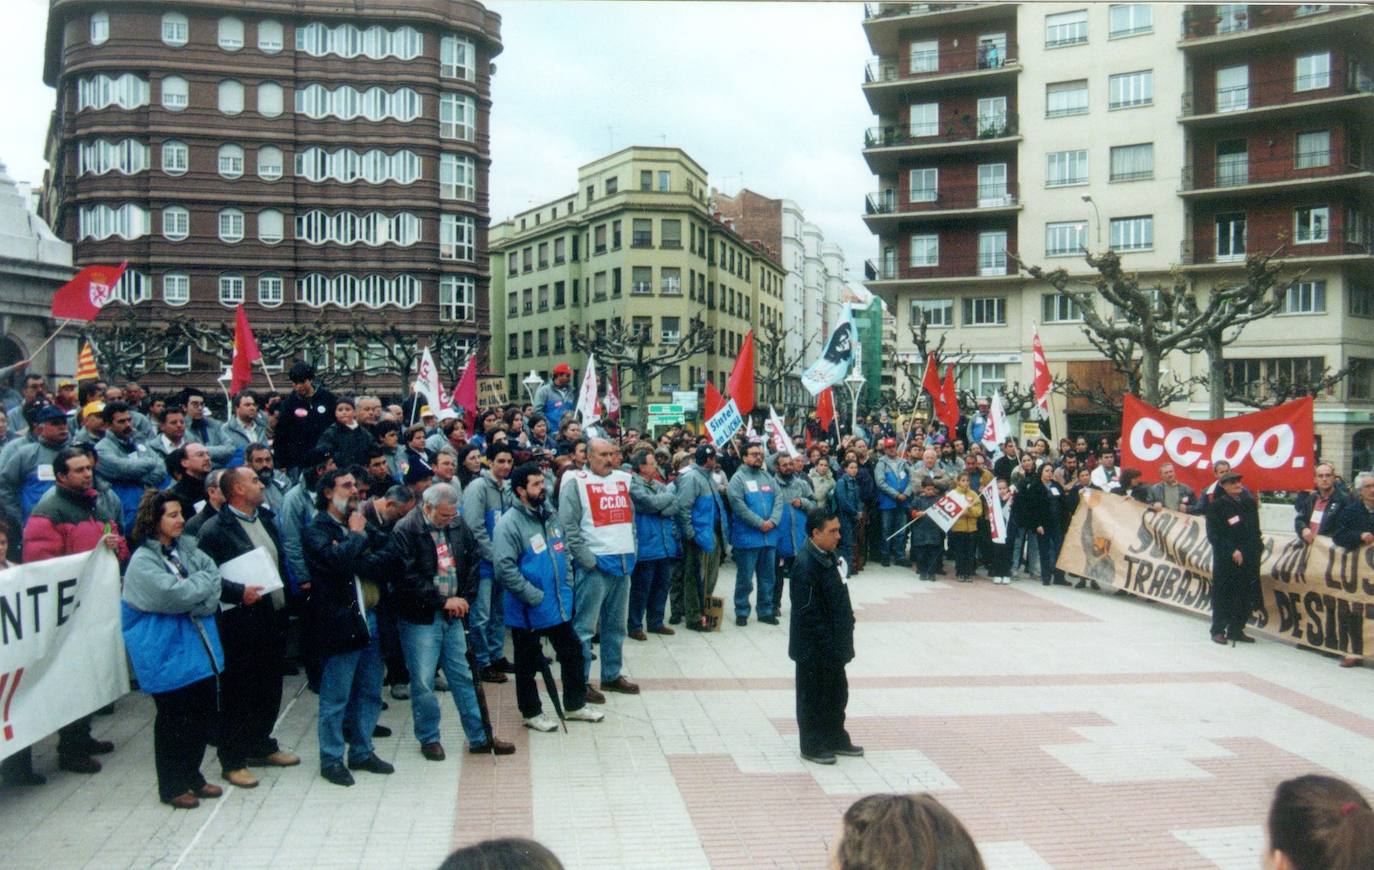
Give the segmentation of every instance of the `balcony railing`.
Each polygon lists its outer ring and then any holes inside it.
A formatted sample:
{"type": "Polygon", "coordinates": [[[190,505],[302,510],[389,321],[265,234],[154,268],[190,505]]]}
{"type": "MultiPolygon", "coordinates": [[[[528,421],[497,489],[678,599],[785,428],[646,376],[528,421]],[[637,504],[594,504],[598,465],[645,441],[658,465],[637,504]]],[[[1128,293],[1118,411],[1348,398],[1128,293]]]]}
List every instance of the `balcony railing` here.
{"type": "Polygon", "coordinates": [[[1224,162],[1205,165],[1184,165],[1182,172],[1180,189],[1184,191],[1215,189],[1288,181],[1312,180],[1374,170],[1374,165],[1362,159],[1358,161],[1348,160],[1345,152],[1334,150],[1311,150],[1280,158],[1254,159],[1229,163],[1224,162]]]}
{"type": "MultiPolygon", "coordinates": [[[[1277,259],[1312,257],[1374,255],[1374,245],[1368,240],[1350,240],[1331,238],[1326,241],[1314,243],[1301,243],[1287,242],[1277,259]]],[[[1214,243],[1203,247],[1192,240],[1184,240],[1180,247],[1180,264],[1193,265],[1234,262],[1243,263],[1246,257],[1246,251],[1217,253],[1214,243]]],[[[1264,251],[1279,247],[1277,241],[1264,251]]],[[[1260,252],[1261,246],[1255,245],[1255,252],[1260,252]]]]}
{"type": "Polygon", "coordinates": [[[1289,76],[1200,91],[1185,91],[1182,95],[1181,107],[1183,116],[1221,114],[1363,93],[1374,93],[1374,77],[1365,66],[1355,62],[1342,74],[1336,68],[1324,73],[1297,76],[1289,76]]]}
{"type": "Polygon", "coordinates": [[[939,278],[1001,277],[1015,274],[1005,253],[996,254],[952,255],[933,265],[912,265],[908,262],[883,262],[868,260],[865,264],[865,281],[920,280],[939,278]]]}
{"type": "Polygon", "coordinates": [[[964,72],[1000,69],[1017,62],[1016,46],[1001,47],[988,43],[975,48],[960,50],[947,50],[929,54],[904,57],[883,57],[871,59],[865,66],[865,84],[882,83],[904,80],[915,80],[964,72]]]}
{"type": "Polygon", "coordinates": [[[1300,4],[1266,5],[1254,4],[1242,7],[1237,6],[1234,12],[1219,6],[1191,6],[1186,10],[1182,19],[1182,38],[1186,40],[1247,31],[1286,23],[1309,16],[1332,12],[1331,4],[1300,4]]]}
{"type": "Polygon", "coordinates": [[[872,19],[943,12],[963,8],[969,8],[987,4],[965,2],[933,3],[871,2],[864,5],[865,19],[872,19]]]}
{"type": "Polygon", "coordinates": [[[911,192],[903,190],[886,190],[868,194],[865,199],[865,215],[898,215],[958,209],[999,208],[1015,206],[1018,202],[1016,183],[998,183],[958,187],[949,187],[911,192]]]}
{"type": "Polygon", "coordinates": [[[637,281],[631,283],[631,295],[652,295],[652,282],[645,282],[637,281]]]}
{"type": "Polygon", "coordinates": [[[1017,135],[1019,118],[1015,112],[1003,112],[979,117],[965,116],[957,121],[944,121],[917,129],[914,133],[911,125],[890,125],[870,128],[865,131],[864,148],[871,148],[927,145],[1000,138],[1017,135]]]}

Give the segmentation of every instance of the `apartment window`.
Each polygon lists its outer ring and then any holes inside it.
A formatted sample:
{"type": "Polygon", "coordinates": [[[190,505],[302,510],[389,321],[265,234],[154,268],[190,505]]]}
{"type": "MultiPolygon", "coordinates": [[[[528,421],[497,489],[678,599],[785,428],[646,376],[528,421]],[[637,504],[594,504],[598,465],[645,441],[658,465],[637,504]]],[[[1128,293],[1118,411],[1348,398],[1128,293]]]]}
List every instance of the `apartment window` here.
{"type": "Polygon", "coordinates": [[[1243,139],[1231,139],[1218,142],[1216,148],[1217,153],[1216,164],[1216,182],[1219,187],[1243,185],[1248,183],[1249,162],[1247,141],[1243,139]]]}
{"type": "Polygon", "coordinates": [[[473,43],[468,39],[450,35],[441,38],[441,76],[468,81],[474,80],[474,59],[475,55],[473,43]]]}
{"type": "Polygon", "coordinates": [[[566,342],[565,338],[566,332],[566,327],[558,326],[553,328],[553,352],[556,354],[561,354],[565,352],[566,348],[566,342]]]}
{"type": "Polygon", "coordinates": [[[1365,247],[1369,245],[1370,240],[1369,227],[1365,212],[1357,208],[1348,207],[1346,213],[1345,229],[1347,242],[1365,247]]]}
{"type": "Polygon", "coordinates": [[[161,38],[163,43],[171,47],[180,47],[186,45],[188,41],[189,26],[187,17],[179,13],[167,13],[162,16],[161,27],[161,38]]]}
{"type": "Polygon", "coordinates": [[[1082,320],[1082,313],[1076,301],[1070,295],[1060,293],[1042,295],[1042,321],[1050,323],[1078,322],[1082,320]]]}
{"type": "Polygon", "coordinates": [[[621,221],[617,220],[611,223],[611,241],[613,249],[620,249],[622,245],[621,221]]]}
{"type": "Polygon", "coordinates": [[[109,16],[107,11],[98,11],[91,14],[89,25],[89,42],[94,45],[101,45],[109,39],[109,16]]]}
{"type": "Polygon", "coordinates": [[[1298,133],[1296,137],[1295,162],[1295,167],[1300,169],[1309,168],[1324,167],[1330,165],[1330,132],[1325,130],[1298,133]]]}
{"type": "Polygon", "coordinates": [[[1110,161],[1109,182],[1119,182],[1149,179],[1154,177],[1154,160],[1153,143],[1137,144],[1111,147],[1109,153],[1110,161]]]}
{"type": "Polygon", "coordinates": [[[189,275],[185,273],[168,273],[163,276],[163,290],[164,302],[169,305],[179,306],[187,303],[190,297],[189,288],[189,275]]]}
{"type": "Polygon", "coordinates": [[[910,67],[912,73],[930,73],[937,72],[939,68],[939,45],[938,40],[912,42],[910,46],[910,67]]]}
{"type": "Polygon", "coordinates": [[[659,192],[668,192],[670,189],[670,171],[660,170],[657,174],[657,188],[659,192]]]}
{"type": "Polygon", "coordinates": [[[222,50],[233,52],[243,48],[244,44],[244,25],[241,19],[230,17],[224,17],[219,20],[217,43],[222,50]]]}
{"type": "Polygon", "coordinates": [[[938,234],[924,234],[922,235],[912,235],[910,241],[910,266],[915,267],[933,267],[939,265],[939,239],[938,234]]]}
{"type": "Polygon", "coordinates": [[[473,141],[474,104],[471,96],[453,93],[442,93],[440,99],[440,138],[464,141],[473,141]]]}
{"type": "Polygon", "coordinates": [[[682,249],[682,222],[677,219],[663,219],[660,225],[661,230],[660,247],[670,249],[682,249]]]}
{"type": "Polygon", "coordinates": [[[1329,52],[1321,52],[1296,57],[1294,91],[1299,92],[1326,88],[1330,86],[1331,80],[1331,56],[1329,52]]]}
{"type": "Polygon", "coordinates": [[[474,163],[472,156],[448,153],[441,155],[440,168],[440,193],[441,199],[464,201],[471,201],[475,198],[474,163]]]}
{"type": "Polygon", "coordinates": [[[519,294],[513,291],[508,294],[508,316],[513,318],[519,316],[519,294]]]}
{"type": "Polygon", "coordinates": [[[1005,230],[979,232],[978,241],[978,275],[983,276],[992,276],[1005,275],[1007,271],[1007,244],[1008,236],[1005,230]]]}
{"type": "Polygon", "coordinates": [[[533,288],[525,288],[522,292],[522,313],[527,315],[532,314],[534,310],[533,305],[533,288]]]}
{"type": "Polygon", "coordinates": [[[954,304],[952,299],[928,299],[926,300],[912,300],[911,307],[911,325],[918,326],[923,323],[931,327],[954,327],[954,304]]]}
{"type": "Polygon", "coordinates": [[[1132,217],[1110,219],[1109,228],[1109,240],[1111,249],[1115,251],[1134,251],[1149,250],[1153,248],[1153,216],[1136,216],[1132,217]]]}
{"type": "Polygon", "coordinates": [[[612,297],[620,297],[622,294],[622,270],[618,268],[610,270],[612,282],[611,293],[612,297]]]}
{"type": "Polygon", "coordinates": [[[608,281],[606,272],[602,271],[594,274],[593,279],[593,301],[601,301],[606,298],[608,281]]]}
{"type": "Polygon", "coordinates": [[[173,206],[162,209],[162,231],[165,238],[172,241],[180,241],[186,239],[189,234],[189,213],[186,208],[178,206],[173,206]]]}
{"type": "Polygon", "coordinates": [[[1247,252],[1246,234],[1247,230],[1247,215],[1243,213],[1225,213],[1216,215],[1214,221],[1216,246],[1215,259],[1219,262],[1244,260],[1247,252]]]}
{"type": "Polygon", "coordinates": [[[1153,70],[1144,70],[1113,75],[1109,76],[1109,109],[1127,108],[1148,105],[1153,102],[1153,70]]]}
{"type": "Polygon", "coordinates": [[[653,183],[653,172],[649,170],[642,170],[640,173],[640,191],[651,191],[653,183]]]}
{"type": "Polygon", "coordinates": [[[1045,238],[1046,242],[1046,256],[1074,256],[1083,252],[1087,221],[1075,221],[1073,222],[1055,222],[1046,224],[1045,238]]]}
{"type": "Polygon", "coordinates": [[[1367,400],[1374,399],[1374,359],[1349,357],[1348,362],[1352,370],[1348,380],[1348,399],[1353,400],[1367,400]]]}
{"type": "Polygon", "coordinates": [[[258,111],[262,116],[272,118],[279,117],[284,111],[284,94],[281,86],[272,82],[265,82],[257,86],[257,101],[258,111]]]}
{"type": "Polygon", "coordinates": [[[470,262],[474,260],[474,222],[472,216],[445,214],[441,216],[440,233],[440,259],[470,262]]]}
{"type": "Polygon", "coordinates": [[[632,282],[631,293],[635,295],[647,295],[652,293],[652,268],[645,266],[636,266],[632,268],[632,282]]]}
{"type": "Polygon", "coordinates": [[[537,256],[538,268],[543,269],[547,269],[549,264],[548,255],[548,242],[542,242],[537,247],[537,256]]]}
{"type": "Polygon", "coordinates": [[[566,303],[566,285],[564,281],[556,281],[553,286],[554,297],[553,304],[555,309],[564,307],[566,303]]]}
{"type": "Polygon", "coordinates": [[[189,104],[189,89],[187,81],[183,78],[176,76],[169,76],[161,80],[162,107],[170,111],[177,112],[184,110],[189,104]]]}
{"type": "Polygon", "coordinates": [[[1248,25],[1247,14],[1248,4],[1221,4],[1215,7],[1215,14],[1219,19],[1216,29],[1216,33],[1236,32],[1246,30],[1248,25]]]}
{"type": "Polygon", "coordinates": [[[267,274],[259,277],[257,286],[258,302],[262,307],[273,308],[279,306],[284,300],[284,283],[281,275],[267,274]]]}
{"type": "Polygon", "coordinates": [[[923,168],[909,170],[909,202],[936,202],[938,197],[938,168],[923,168]]]}
{"type": "Polygon", "coordinates": [[[1046,15],[1046,48],[1054,48],[1084,43],[1088,42],[1088,31],[1087,10],[1078,10],[1070,12],[1046,15]]]}
{"type": "Polygon", "coordinates": [[[1295,357],[1289,358],[1255,359],[1226,359],[1226,385],[1229,390],[1240,392],[1254,401],[1267,397],[1271,384],[1287,385],[1311,383],[1321,380],[1325,363],[1324,357],[1295,357]]]}
{"type": "Polygon", "coordinates": [[[244,168],[244,152],[241,146],[231,144],[221,145],[218,151],[218,158],[217,165],[219,174],[223,177],[229,179],[235,179],[242,176],[244,168]]]}
{"type": "Polygon", "coordinates": [[[267,181],[274,181],[281,178],[283,174],[283,152],[274,146],[263,146],[258,149],[257,156],[257,171],[260,178],[267,181]]]}
{"type": "Polygon", "coordinates": [[[957,386],[961,389],[982,396],[990,395],[1006,387],[1006,363],[970,363],[958,367],[957,386]]]}
{"type": "Polygon", "coordinates": [[[283,26],[280,22],[273,20],[263,20],[258,23],[258,49],[266,54],[275,54],[281,52],[284,46],[284,31],[283,26]]]}
{"type": "Polygon", "coordinates": [[[1284,301],[1280,314],[1319,314],[1325,312],[1325,299],[1326,283],[1323,279],[1312,281],[1300,281],[1289,287],[1286,292],[1284,301]]]}
{"type": "Polygon", "coordinates": [[[608,196],[612,195],[618,192],[618,178],[614,177],[605,179],[605,195],[608,196]]]}
{"type": "Polygon", "coordinates": [[[512,359],[519,358],[519,335],[516,333],[510,333],[508,336],[508,343],[507,356],[512,359]]]}
{"type": "Polygon", "coordinates": [[[219,212],[218,219],[218,236],[220,240],[229,243],[236,243],[243,240],[244,234],[244,213],[237,209],[224,209],[219,212]]]}
{"type": "Polygon", "coordinates": [[[681,269],[677,267],[664,267],[660,269],[660,293],[664,295],[676,296],[680,296],[682,292],[681,283],[681,269]]]}
{"type": "Polygon", "coordinates": [[[184,373],[190,371],[192,365],[191,346],[187,344],[170,349],[164,359],[164,369],[169,373],[184,373]]]}
{"type": "Polygon", "coordinates": [[[1138,35],[1151,32],[1153,27],[1152,7],[1148,4],[1114,4],[1109,7],[1109,38],[1114,39],[1138,35]]]}
{"type": "Polygon", "coordinates": [[[1046,98],[1046,118],[1052,118],[1086,113],[1088,109],[1088,88],[1087,79],[1047,84],[1046,98]]]}
{"type": "Polygon", "coordinates": [[[1055,187],[1086,184],[1088,180],[1088,151],[1084,149],[1066,151],[1052,152],[1047,155],[1046,180],[1046,187],[1055,187]]]}
{"type": "Polygon", "coordinates": [[[1327,242],[1329,237],[1329,209],[1325,206],[1307,207],[1296,209],[1294,213],[1294,242],[1305,244],[1327,242]]]}
{"type": "Polygon", "coordinates": [[[1366,318],[1374,318],[1374,286],[1364,286],[1354,285],[1349,287],[1348,291],[1350,306],[1350,315],[1366,318]]]}
{"type": "Polygon", "coordinates": [[[963,318],[965,326],[989,326],[1006,324],[1005,307],[1005,297],[978,297],[963,299],[963,318]]]}
{"type": "Polygon", "coordinates": [[[267,209],[259,212],[257,217],[258,225],[258,239],[267,244],[275,244],[281,242],[284,237],[284,216],[282,212],[274,209],[267,209]]]}
{"type": "Polygon", "coordinates": [[[939,108],[938,103],[925,103],[923,104],[913,104],[910,108],[910,136],[915,137],[930,137],[937,136],[939,132],[938,112],[939,108]]]}
{"type": "Polygon", "coordinates": [[[566,239],[562,237],[554,239],[553,246],[553,261],[554,265],[558,265],[564,263],[566,259],[566,239]]]}
{"type": "MultiPolygon", "coordinates": [[[[660,373],[659,378],[659,391],[663,393],[669,393],[681,389],[681,365],[666,366],[660,373]]],[[[662,338],[662,343],[669,343],[665,332],[662,338]]]]}
{"type": "Polygon", "coordinates": [[[605,224],[601,224],[593,227],[593,236],[594,252],[597,254],[604,254],[607,249],[607,229],[605,224]]]}
{"type": "Polygon", "coordinates": [[[443,275],[439,282],[440,321],[450,321],[465,322],[474,320],[476,316],[475,281],[474,277],[469,275],[443,275]]]}
{"type": "Polygon", "coordinates": [[[537,346],[539,355],[547,355],[549,352],[549,330],[546,328],[537,330],[537,346]]]}
{"type": "Polygon", "coordinates": [[[645,343],[650,343],[652,340],[652,332],[653,318],[650,316],[636,316],[631,318],[631,335],[636,336],[645,343]]]}
{"type": "Polygon", "coordinates": [[[1216,111],[1220,113],[1244,110],[1248,108],[1249,86],[1248,65],[1238,65],[1216,69],[1216,111]]]}
{"type": "Polygon", "coordinates": [[[236,115],[242,113],[244,109],[244,87],[240,82],[232,80],[226,80],[219,83],[217,104],[220,112],[229,115],[236,115]]]}
{"type": "Polygon", "coordinates": [[[631,243],[633,247],[648,247],[652,246],[652,220],[648,219],[641,219],[635,218],[632,223],[632,241],[631,243]]]}
{"type": "Polygon", "coordinates": [[[237,305],[245,301],[245,283],[242,275],[234,274],[220,275],[218,282],[219,298],[220,303],[227,306],[237,305]]]}
{"type": "Polygon", "coordinates": [[[189,160],[189,150],[187,145],[180,141],[170,140],[162,143],[161,150],[162,170],[167,174],[177,176],[185,174],[188,170],[189,160]]]}

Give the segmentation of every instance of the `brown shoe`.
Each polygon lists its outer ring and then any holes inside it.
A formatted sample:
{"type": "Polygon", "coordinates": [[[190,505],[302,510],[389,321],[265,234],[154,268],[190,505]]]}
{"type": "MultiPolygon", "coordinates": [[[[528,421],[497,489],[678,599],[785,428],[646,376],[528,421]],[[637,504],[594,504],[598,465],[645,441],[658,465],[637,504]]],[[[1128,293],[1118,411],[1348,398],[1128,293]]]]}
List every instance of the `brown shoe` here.
{"type": "Polygon", "coordinates": [[[299,765],[301,761],[297,755],[278,750],[266,756],[248,759],[249,766],[291,767],[299,765]]]}
{"type": "Polygon", "coordinates": [[[223,777],[228,783],[236,787],[248,789],[258,787],[259,781],[246,767],[234,770],[226,771],[223,777]]]}
{"type": "Polygon", "coordinates": [[[1345,656],[1340,663],[1340,667],[1345,668],[1354,668],[1360,666],[1360,658],[1355,656],[1345,656]]]}
{"type": "Polygon", "coordinates": [[[608,691],[632,695],[636,695],[640,693],[640,687],[630,681],[622,675],[610,682],[602,682],[601,687],[602,691],[608,691]]]}
{"type": "Polygon", "coordinates": [[[650,633],[667,636],[671,636],[676,634],[675,630],[665,625],[650,630],[650,633]]]}
{"type": "Polygon", "coordinates": [[[494,666],[489,666],[482,669],[480,673],[480,680],[484,682],[493,683],[504,683],[509,680],[506,674],[494,666]]]}
{"type": "Polygon", "coordinates": [[[426,743],[421,746],[421,752],[424,758],[431,761],[444,761],[446,758],[445,750],[439,741],[426,743]]]}
{"type": "Polygon", "coordinates": [[[493,736],[491,743],[470,746],[468,752],[475,755],[494,754],[500,756],[513,754],[517,751],[514,745],[493,736]]]}
{"type": "Polygon", "coordinates": [[[199,798],[217,798],[223,796],[223,789],[219,786],[209,783],[205,783],[195,792],[195,796],[199,798]]]}
{"type": "Polygon", "coordinates": [[[194,809],[199,807],[200,803],[196,795],[189,791],[165,801],[169,805],[175,809],[194,809]]]}
{"type": "Polygon", "coordinates": [[[596,704],[606,704],[606,699],[602,692],[589,685],[586,690],[586,702],[596,704]]]}
{"type": "Polygon", "coordinates": [[[636,630],[628,632],[627,636],[632,639],[639,641],[647,641],[648,638],[646,633],[642,630],[636,630]]]}

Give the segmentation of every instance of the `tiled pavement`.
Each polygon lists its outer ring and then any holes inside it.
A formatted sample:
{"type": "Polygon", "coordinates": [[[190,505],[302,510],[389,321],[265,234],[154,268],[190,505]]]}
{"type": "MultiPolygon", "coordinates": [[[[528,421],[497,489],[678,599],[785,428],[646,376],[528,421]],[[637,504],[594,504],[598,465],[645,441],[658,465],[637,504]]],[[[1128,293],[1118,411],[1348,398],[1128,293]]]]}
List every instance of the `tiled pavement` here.
{"type": "MultiPolygon", "coordinates": [[[[456,714],[446,702],[443,735],[451,757],[440,765],[422,760],[410,730],[407,703],[394,701],[382,720],[397,732],[378,747],[399,769],[391,778],[360,774],[357,786],[340,790],[317,777],[314,698],[293,678],[277,736],[306,759],[300,768],[264,772],[258,790],[235,790],[193,812],[174,812],[157,803],[150,755],[152,704],[138,695],[119,701],[116,717],[96,719],[96,734],[119,745],[95,778],[55,773],[52,740],[37,751],[38,766],[52,776],[48,787],[0,792],[0,861],[6,868],[131,867],[434,867],[450,847],[501,833],[535,836],[573,867],[821,867],[839,815],[858,796],[876,791],[933,791],[969,825],[991,868],[1252,868],[1257,866],[1266,801],[1281,778],[1316,770],[1333,772],[1374,793],[1374,672],[1341,670],[1330,660],[1270,642],[1234,649],[1212,645],[1201,620],[1137,600],[1022,581],[1008,587],[917,582],[905,571],[873,567],[850,584],[858,615],[857,658],[851,665],[850,731],[869,753],[829,768],[798,759],[785,627],[727,625],[721,633],[627,641],[627,672],[645,688],[639,697],[611,696],[602,724],[571,723],[567,734],[534,734],[520,727],[511,684],[488,688],[499,735],[517,742],[519,754],[499,760],[462,754],[456,714]]],[[[728,563],[719,584],[728,594],[733,571],[728,563]]]]}

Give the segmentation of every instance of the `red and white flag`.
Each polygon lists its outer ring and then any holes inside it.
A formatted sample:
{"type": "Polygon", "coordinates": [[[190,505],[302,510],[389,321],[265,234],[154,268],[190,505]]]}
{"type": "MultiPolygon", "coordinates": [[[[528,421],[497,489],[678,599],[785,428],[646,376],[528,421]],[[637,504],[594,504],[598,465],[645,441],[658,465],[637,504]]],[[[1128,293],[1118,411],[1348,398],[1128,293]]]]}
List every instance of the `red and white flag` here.
{"type": "Polygon", "coordinates": [[[987,505],[987,518],[992,542],[998,544],[1006,544],[1007,526],[1007,511],[1009,504],[1003,505],[999,497],[997,487],[998,479],[994,477],[979,491],[987,505]]]}
{"type": "Polygon", "coordinates": [[[575,409],[580,421],[584,426],[593,421],[599,419],[597,388],[597,380],[595,370],[594,356],[589,354],[584,375],[578,395],[575,409]]]}
{"type": "Polygon", "coordinates": [[[989,455],[995,455],[998,448],[1011,434],[1009,424],[999,389],[994,392],[981,438],[981,444],[989,451],[989,455]]]}
{"type": "Polygon", "coordinates": [[[608,420],[619,421],[621,405],[618,395],[618,366],[611,370],[610,379],[602,402],[602,406],[608,420]]]}
{"type": "Polygon", "coordinates": [[[1049,398],[1052,381],[1042,344],[1037,329],[1033,334],[1032,354],[1033,360],[1033,386],[1035,405],[1039,410],[1040,419],[1049,419],[1049,398]]]}
{"type": "Polygon", "coordinates": [[[770,403],[769,408],[769,415],[765,423],[765,429],[769,434],[773,452],[778,453],[784,453],[792,458],[797,458],[800,454],[791,438],[787,432],[784,423],[770,403]]]}
{"type": "Polygon", "coordinates": [[[416,393],[424,396],[431,410],[438,418],[443,419],[456,416],[451,404],[449,395],[443,389],[440,374],[431,354],[430,348],[426,346],[423,351],[417,371],[415,386],[416,393]]]}
{"type": "Polygon", "coordinates": [[[51,316],[57,319],[89,322],[94,320],[103,306],[113,298],[115,287],[127,268],[127,261],[117,266],[99,265],[88,266],[55,293],[52,299],[51,316]]]}
{"type": "Polygon", "coordinates": [[[252,383],[252,364],[263,358],[254,336],[242,303],[236,305],[236,319],[234,337],[234,347],[231,368],[231,380],[229,389],[230,395],[236,395],[252,383]]]}

